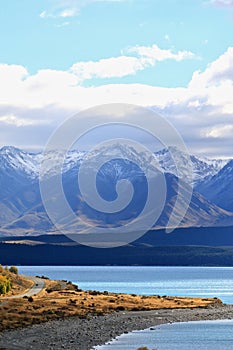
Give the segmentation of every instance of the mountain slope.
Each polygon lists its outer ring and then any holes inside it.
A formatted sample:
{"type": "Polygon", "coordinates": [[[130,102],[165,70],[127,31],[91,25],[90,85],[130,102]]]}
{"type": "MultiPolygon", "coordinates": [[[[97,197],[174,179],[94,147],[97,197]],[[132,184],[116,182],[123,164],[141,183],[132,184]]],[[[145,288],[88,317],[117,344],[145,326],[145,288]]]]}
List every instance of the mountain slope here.
{"type": "MultiPolygon", "coordinates": [[[[111,214],[102,213],[91,208],[82,200],[77,180],[77,176],[81,162],[84,156],[84,152],[74,151],[69,151],[64,163],[62,180],[67,200],[78,218],[81,216],[90,220],[97,226],[106,225],[112,225],[117,227],[119,222],[123,223],[138,217],[144,206],[147,196],[147,180],[141,166],[154,171],[153,165],[147,155],[139,152],[133,148],[126,145],[121,145],[102,149],[103,165],[97,175],[96,182],[99,194],[104,200],[111,201],[117,199],[116,185],[121,180],[128,180],[134,188],[134,195],[126,210],[111,214]],[[114,159],[107,162],[109,155],[114,159]]],[[[1,185],[0,198],[0,234],[17,235],[22,234],[33,235],[48,232],[57,232],[46,213],[41,198],[38,177],[42,154],[31,154],[12,147],[5,147],[0,150],[0,181],[1,185]]],[[[190,206],[184,219],[181,224],[182,227],[217,226],[232,225],[232,214],[219,208],[195,191],[192,196],[190,206]]],[[[157,228],[166,226],[177,197],[178,180],[175,174],[176,170],[167,149],[155,153],[161,167],[166,172],[165,176],[167,187],[167,198],[165,207],[156,225],[157,228]]],[[[191,160],[193,164],[196,184],[205,177],[209,178],[199,186],[204,192],[203,184],[210,184],[212,179],[216,179],[222,174],[225,178],[214,184],[214,188],[221,185],[221,191],[225,194],[222,182],[225,181],[225,187],[229,181],[233,182],[229,176],[229,170],[230,162],[222,169],[224,161],[204,161],[192,155],[191,160]],[[220,167],[221,171],[213,177],[210,175],[216,173],[220,167]]],[[[86,179],[90,176],[92,169],[97,167],[101,154],[96,158],[93,153],[86,169],[86,179]]],[[[50,152],[47,156],[52,160],[54,165],[46,176],[51,179],[56,171],[56,158],[60,157],[59,152],[50,152]]],[[[183,196],[188,189],[185,183],[181,182],[183,196]]],[[[185,164],[180,153],[180,163],[185,169],[185,164]]],[[[174,214],[180,216],[179,209],[174,214]]],[[[52,193],[55,199],[57,194],[52,193]]],[[[228,192],[229,200],[231,199],[228,192]]]]}
{"type": "Polygon", "coordinates": [[[201,194],[214,203],[222,208],[233,212],[233,160],[230,160],[214,177],[210,178],[203,182],[195,189],[201,193],[201,194]]]}
{"type": "MultiPolygon", "coordinates": [[[[224,167],[227,162],[226,160],[216,159],[210,159],[193,155],[190,155],[190,160],[192,165],[193,177],[193,183],[195,187],[197,185],[205,179],[205,178],[214,176],[216,174],[224,167]]],[[[154,154],[158,160],[161,167],[164,171],[172,174],[177,175],[177,169],[175,164],[169,152],[169,149],[164,149],[154,154]]],[[[183,156],[183,153],[173,147],[173,151],[177,152],[180,161],[177,165],[182,169],[183,167],[185,172],[185,160],[182,160],[183,156]]]]}
{"type": "MultiPolygon", "coordinates": [[[[111,215],[92,210],[81,201],[78,200],[80,194],[76,182],[76,172],[65,173],[64,180],[64,186],[67,198],[71,207],[79,219],[80,216],[84,219],[99,227],[116,226],[118,222],[127,221],[140,211],[142,203],[144,203],[146,198],[141,190],[142,186],[141,179],[137,176],[133,179],[132,173],[130,179],[134,184],[137,195],[134,199],[133,205],[127,207],[125,213],[121,212],[111,215]]],[[[227,226],[233,225],[233,214],[226,211],[212,204],[197,192],[193,192],[190,204],[186,214],[179,227],[204,227],[227,226]]],[[[37,206],[30,209],[25,213],[0,229],[1,235],[38,235],[46,232],[55,233],[59,233],[49,219],[41,202],[39,202],[37,206]]],[[[170,215],[174,207],[177,196],[178,178],[171,174],[166,174],[167,191],[166,202],[165,206],[160,217],[153,227],[157,229],[167,226],[170,215]]],[[[108,178],[106,181],[106,174],[102,173],[104,180],[100,187],[100,193],[107,189],[107,193],[111,195],[114,180],[107,174],[108,178]]],[[[182,196],[188,189],[187,184],[180,182],[182,196]]],[[[74,222],[74,232],[76,232],[78,222],[74,222]]],[[[176,217],[180,215],[179,209],[176,209],[175,213],[176,217]]],[[[83,226],[80,222],[79,228],[81,232],[83,226]]],[[[122,176],[124,169],[121,169],[120,175],[122,176]]],[[[119,164],[116,166],[119,172],[119,164]]]]}
{"type": "MultiPolygon", "coordinates": [[[[233,213],[231,213],[218,207],[210,202],[196,191],[193,191],[192,197],[186,214],[179,227],[208,227],[229,225],[233,225],[233,213]]],[[[167,188],[167,197],[165,206],[157,225],[158,226],[162,227],[166,226],[177,197],[178,179],[177,177],[171,174],[166,174],[167,188]]],[[[188,189],[188,185],[180,180],[181,192],[183,196],[188,189]]],[[[174,215],[180,216],[179,208],[177,209],[174,215]]]]}

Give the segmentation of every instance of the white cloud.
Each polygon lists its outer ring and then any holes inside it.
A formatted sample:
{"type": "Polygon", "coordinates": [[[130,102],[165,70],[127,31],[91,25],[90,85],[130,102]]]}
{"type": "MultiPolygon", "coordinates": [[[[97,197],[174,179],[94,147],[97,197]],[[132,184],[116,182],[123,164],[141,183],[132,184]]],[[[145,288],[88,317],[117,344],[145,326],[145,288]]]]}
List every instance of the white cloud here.
{"type": "Polygon", "coordinates": [[[57,0],[55,5],[53,6],[49,9],[42,11],[39,16],[43,19],[50,18],[60,18],[58,17],[65,18],[74,17],[79,15],[80,11],[81,8],[88,5],[92,3],[105,2],[110,2],[108,3],[115,2],[125,2],[130,0],[57,0]]]}
{"type": "Polygon", "coordinates": [[[189,90],[194,94],[206,96],[207,104],[218,107],[221,113],[228,114],[233,114],[233,98],[232,100],[233,92],[233,47],[229,47],[226,52],[209,65],[204,72],[198,71],[194,72],[193,76],[189,84],[189,90]]]}
{"type": "MultiPolygon", "coordinates": [[[[10,115],[6,115],[0,116],[0,124],[10,125],[13,126],[20,127],[36,125],[44,124],[44,123],[44,122],[40,120],[36,120],[23,118],[18,117],[12,114],[8,114],[10,115]]],[[[47,124],[47,122],[45,123],[46,124],[47,124]]]]}
{"type": "Polygon", "coordinates": [[[67,71],[49,70],[41,70],[31,76],[24,67],[17,65],[0,65],[0,89],[1,93],[0,114],[0,138],[2,143],[11,144],[13,139],[17,146],[23,145],[37,148],[43,145],[51,132],[67,117],[85,108],[107,103],[130,103],[150,107],[162,114],[176,127],[192,150],[196,152],[204,151],[208,154],[225,155],[232,153],[233,145],[233,75],[233,48],[229,48],[226,52],[209,65],[203,72],[198,71],[194,73],[190,83],[187,87],[165,88],[140,84],[107,84],[100,86],[84,87],[79,84],[86,79],[95,78],[120,77],[134,73],[164,59],[170,59],[179,60],[187,55],[162,50],[153,45],[153,49],[138,46],[134,56],[123,55],[118,57],[105,59],[95,62],[78,62],[67,71]],[[30,135],[24,129],[30,128],[30,135]]]}
{"type": "Polygon", "coordinates": [[[142,57],[144,57],[144,59],[152,60],[150,61],[152,65],[157,61],[162,61],[168,59],[173,59],[177,61],[180,61],[184,59],[192,58],[192,59],[196,57],[192,52],[188,51],[180,51],[177,53],[173,53],[170,49],[168,50],[161,49],[155,44],[151,46],[138,46],[132,47],[127,50],[130,53],[135,53],[142,57]]]}
{"type": "Polygon", "coordinates": [[[203,135],[207,137],[216,138],[221,138],[232,137],[233,133],[233,126],[232,124],[228,125],[224,125],[216,126],[211,128],[207,128],[207,129],[203,131],[203,135]]]}
{"type": "Polygon", "coordinates": [[[40,18],[47,18],[48,16],[47,12],[46,11],[42,11],[39,15],[40,18]]]}
{"type": "Polygon", "coordinates": [[[142,70],[146,67],[146,62],[143,62],[142,60],[135,57],[123,56],[115,57],[106,59],[102,59],[98,61],[79,62],[75,64],[71,68],[71,72],[73,72],[78,78],[81,81],[94,78],[112,78],[116,77],[120,78],[125,76],[135,74],[137,71],[142,70]]]}
{"type": "Polygon", "coordinates": [[[111,78],[118,77],[118,78],[134,74],[138,71],[143,70],[148,67],[153,67],[156,63],[169,59],[173,59],[179,61],[189,58],[195,58],[195,56],[192,52],[186,51],[180,51],[177,53],[173,53],[169,50],[160,49],[156,44],[152,46],[141,46],[131,47],[126,50],[125,49],[125,53],[133,53],[137,55],[137,57],[133,56],[128,56],[124,55],[117,57],[113,57],[97,61],[79,62],[75,64],[71,67],[70,71],[75,74],[80,82],[88,79],[97,78],[111,78]]]}
{"type": "Polygon", "coordinates": [[[60,12],[59,17],[65,18],[70,17],[72,17],[76,16],[78,11],[76,10],[78,9],[72,8],[68,8],[60,12]]]}
{"type": "Polygon", "coordinates": [[[203,72],[198,71],[194,72],[190,85],[192,87],[200,88],[213,85],[218,85],[224,82],[225,81],[233,81],[233,47],[229,47],[227,51],[216,60],[210,64],[209,65],[205,71],[203,72]]]}
{"type": "Polygon", "coordinates": [[[20,81],[27,77],[28,73],[25,67],[18,65],[12,65],[4,64],[0,64],[0,81],[4,81],[5,84],[9,83],[10,84],[13,82],[11,81],[16,81],[14,82],[20,81]]]}
{"type": "Polygon", "coordinates": [[[211,3],[218,6],[227,7],[233,7],[233,0],[211,0],[211,3]]]}
{"type": "Polygon", "coordinates": [[[67,8],[60,11],[45,11],[41,12],[39,16],[43,19],[50,18],[67,18],[77,16],[79,12],[78,9],[74,8],[67,8]]]}

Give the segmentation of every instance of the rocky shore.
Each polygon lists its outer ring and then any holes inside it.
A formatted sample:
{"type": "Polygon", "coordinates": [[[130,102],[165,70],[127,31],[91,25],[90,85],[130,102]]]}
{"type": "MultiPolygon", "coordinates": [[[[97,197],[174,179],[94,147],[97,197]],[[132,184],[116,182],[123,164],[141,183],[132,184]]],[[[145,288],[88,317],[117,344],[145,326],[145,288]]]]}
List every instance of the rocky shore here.
{"type": "Polygon", "coordinates": [[[30,327],[4,332],[0,334],[0,350],[27,350],[31,349],[38,350],[44,349],[49,350],[54,349],[58,350],[62,349],[71,350],[90,350],[95,346],[103,344],[123,333],[155,326],[163,323],[176,322],[182,322],[202,320],[233,319],[233,305],[225,305],[206,308],[184,309],[163,309],[148,311],[117,312],[103,316],[91,316],[87,318],[81,319],[77,317],[71,317],[36,325],[30,327]]]}

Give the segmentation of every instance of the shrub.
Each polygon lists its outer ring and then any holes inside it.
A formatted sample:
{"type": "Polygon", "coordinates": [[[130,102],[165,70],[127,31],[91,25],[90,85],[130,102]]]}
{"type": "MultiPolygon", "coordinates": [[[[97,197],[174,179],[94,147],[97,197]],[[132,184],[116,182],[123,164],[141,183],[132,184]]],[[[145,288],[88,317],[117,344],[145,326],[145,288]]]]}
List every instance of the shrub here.
{"type": "Polygon", "coordinates": [[[95,296],[100,294],[102,294],[98,291],[92,290],[94,291],[89,291],[89,295],[91,295],[95,296]]]}
{"type": "Polygon", "coordinates": [[[8,277],[6,276],[1,276],[0,274],[0,294],[5,294],[10,291],[11,287],[11,283],[8,277]]]}
{"type": "Polygon", "coordinates": [[[123,306],[119,306],[115,309],[119,311],[124,311],[125,309],[125,307],[123,306]]]}
{"type": "Polygon", "coordinates": [[[11,266],[9,270],[10,272],[16,274],[17,276],[18,272],[18,268],[15,266],[11,266]]]}

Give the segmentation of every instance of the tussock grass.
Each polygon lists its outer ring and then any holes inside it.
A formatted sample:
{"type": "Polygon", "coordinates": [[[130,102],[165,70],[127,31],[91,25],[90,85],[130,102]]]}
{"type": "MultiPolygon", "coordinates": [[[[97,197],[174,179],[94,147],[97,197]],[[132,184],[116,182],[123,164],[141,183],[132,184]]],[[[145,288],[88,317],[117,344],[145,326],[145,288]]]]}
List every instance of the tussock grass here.
{"type": "MultiPolygon", "coordinates": [[[[221,304],[220,300],[216,298],[186,298],[180,297],[154,296],[145,296],[111,293],[110,292],[84,291],[80,290],[69,282],[61,281],[53,281],[45,279],[46,288],[33,298],[9,299],[0,306],[0,331],[17,328],[60,318],[75,316],[82,318],[87,318],[93,315],[101,315],[114,312],[125,311],[140,311],[160,309],[193,308],[207,307],[221,304]]],[[[23,278],[19,283],[18,291],[23,288],[27,289],[30,281],[25,281],[23,278]]],[[[20,278],[20,276],[15,276],[15,278],[20,278]]],[[[0,302],[5,300],[2,298],[0,302]]]]}

